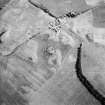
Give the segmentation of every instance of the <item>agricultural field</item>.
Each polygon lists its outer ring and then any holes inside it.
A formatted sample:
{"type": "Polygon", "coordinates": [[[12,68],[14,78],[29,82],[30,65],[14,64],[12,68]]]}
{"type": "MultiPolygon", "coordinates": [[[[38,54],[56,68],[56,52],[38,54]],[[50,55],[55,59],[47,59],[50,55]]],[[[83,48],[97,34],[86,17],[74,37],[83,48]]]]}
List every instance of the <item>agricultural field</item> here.
{"type": "Polygon", "coordinates": [[[0,0],[0,105],[105,105],[105,50],[105,0],[0,0]]]}

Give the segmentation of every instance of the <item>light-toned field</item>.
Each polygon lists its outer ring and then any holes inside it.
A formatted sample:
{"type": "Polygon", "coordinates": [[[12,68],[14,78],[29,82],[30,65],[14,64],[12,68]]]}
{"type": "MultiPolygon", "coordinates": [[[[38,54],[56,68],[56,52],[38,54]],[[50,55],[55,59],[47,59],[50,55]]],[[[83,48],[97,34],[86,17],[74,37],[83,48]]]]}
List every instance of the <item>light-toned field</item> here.
{"type": "MultiPolygon", "coordinates": [[[[82,49],[82,70],[84,75],[97,90],[104,96],[105,94],[105,76],[104,78],[105,70],[105,66],[104,64],[105,60],[104,33],[104,7],[103,1],[98,1],[93,0],[93,2],[86,0],[87,1],[81,0],[32,0],[32,2],[37,4],[41,4],[49,10],[53,14],[57,17],[57,16],[61,16],[72,10],[79,11],[79,12],[93,7],[99,5],[96,9],[89,11],[73,19],[64,17],[60,19],[60,23],[46,13],[44,13],[41,9],[34,6],[26,0],[12,0],[1,12],[0,21],[0,42],[1,40],[0,47],[0,105],[101,105],[98,100],[93,97],[78,79],[75,71],[75,66],[77,55],[77,49],[82,41],[83,44],[82,49]],[[49,50],[46,48],[50,48],[49,53],[47,51],[49,50]],[[3,35],[1,33],[4,32],[3,35]]],[[[0,3],[5,1],[0,0],[0,3]]]]}

